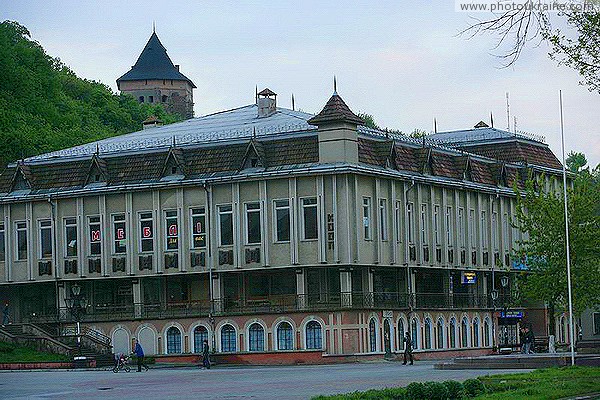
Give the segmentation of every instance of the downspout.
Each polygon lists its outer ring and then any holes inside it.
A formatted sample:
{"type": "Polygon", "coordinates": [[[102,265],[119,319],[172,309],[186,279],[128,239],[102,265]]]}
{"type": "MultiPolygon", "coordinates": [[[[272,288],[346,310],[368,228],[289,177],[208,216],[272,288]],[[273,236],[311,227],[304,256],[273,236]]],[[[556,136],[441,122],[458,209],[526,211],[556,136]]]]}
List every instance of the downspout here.
{"type": "Polygon", "coordinates": [[[215,309],[213,291],[213,275],[212,266],[213,268],[211,241],[212,243],[211,224],[211,218],[210,220],[211,213],[212,191],[210,186],[206,182],[202,182],[202,186],[205,192],[206,205],[205,208],[205,228],[207,237],[206,244],[206,252],[205,261],[208,265],[209,285],[209,304],[210,304],[208,320],[211,325],[212,334],[211,343],[211,349],[213,353],[216,351],[216,338],[214,313],[215,309]]]}
{"type": "Polygon", "coordinates": [[[55,287],[55,297],[57,313],[57,316],[60,320],[60,305],[61,301],[58,282],[59,276],[58,277],[57,253],[56,212],[56,203],[52,199],[51,195],[47,195],[47,202],[49,203],[51,210],[51,222],[52,244],[52,266],[54,267],[55,287]]]}

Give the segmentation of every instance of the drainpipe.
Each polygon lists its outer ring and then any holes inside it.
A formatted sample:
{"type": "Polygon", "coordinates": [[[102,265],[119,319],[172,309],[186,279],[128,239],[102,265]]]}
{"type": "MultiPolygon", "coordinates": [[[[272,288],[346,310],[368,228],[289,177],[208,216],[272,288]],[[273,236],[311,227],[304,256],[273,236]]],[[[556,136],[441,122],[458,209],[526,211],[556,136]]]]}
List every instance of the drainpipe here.
{"type": "Polygon", "coordinates": [[[211,227],[211,221],[210,217],[211,215],[212,191],[210,186],[203,182],[202,186],[205,191],[206,206],[205,207],[205,228],[208,238],[206,242],[206,252],[205,261],[208,265],[209,285],[209,299],[210,309],[208,319],[211,325],[212,335],[211,346],[213,354],[216,349],[216,338],[214,312],[215,312],[213,293],[213,288],[212,253],[211,244],[212,240],[211,227]]]}

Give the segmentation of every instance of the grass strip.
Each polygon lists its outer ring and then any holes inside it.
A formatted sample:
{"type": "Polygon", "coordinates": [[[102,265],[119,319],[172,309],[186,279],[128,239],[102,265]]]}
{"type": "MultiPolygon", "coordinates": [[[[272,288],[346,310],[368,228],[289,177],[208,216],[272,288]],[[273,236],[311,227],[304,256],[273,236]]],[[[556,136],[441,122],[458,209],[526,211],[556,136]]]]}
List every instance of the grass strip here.
{"type": "Polygon", "coordinates": [[[65,362],[70,361],[69,357],[64,355],[38,351],[32,348],[11,343],[5,342],[0,342],[0,363],[24,363],[47,362],[65,362]]]}

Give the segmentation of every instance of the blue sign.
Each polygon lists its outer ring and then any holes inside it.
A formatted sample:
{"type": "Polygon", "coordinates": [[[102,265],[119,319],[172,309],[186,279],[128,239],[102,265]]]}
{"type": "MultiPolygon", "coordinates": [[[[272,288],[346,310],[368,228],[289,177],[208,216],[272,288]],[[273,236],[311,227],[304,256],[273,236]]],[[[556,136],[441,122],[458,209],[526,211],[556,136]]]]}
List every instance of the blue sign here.
{"type": "Polygon", "coordinates": [[[461,274],[461,280],[463,284],[475,284],[477,280],[476,277],[476,273],[472,271],[463,271],[461,274]]]}
{"type": "Polygon", "coordinates": [[[500,313],[500,317],[503,318],[522,318],[523,316],[523,312],[521,311],[509,310],[507,311],[501,311],[500,313]]]}

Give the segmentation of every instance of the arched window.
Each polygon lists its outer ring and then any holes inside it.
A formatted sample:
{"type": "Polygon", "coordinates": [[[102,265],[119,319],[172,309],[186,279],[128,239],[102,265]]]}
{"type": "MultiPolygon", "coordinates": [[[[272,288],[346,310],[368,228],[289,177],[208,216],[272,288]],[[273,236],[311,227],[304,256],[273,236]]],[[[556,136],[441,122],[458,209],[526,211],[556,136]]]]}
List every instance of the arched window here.
{"type": "Polygon", "coordinates": [[[310,321],[306,326],[306,349],[322,349],[322,331],[320,323],[316,321],[310,321]]]}
{"type": "Polygon", "coordinates": [[[176,354],[182,352],[181,339],[181,332],[177,327],[173,326],[167,330],[167,354],[176,354]]]}
{"type": "Polygon", "coordinates": [[[167,102],[168,98],[167,95],[162,95],[162,101],[163,103],[167,102]]]}
{"type": "Polygon", "coordinates": [[[221,352],[236,352],[236,331],[234,327],[229,324],[225,324],[221,329],[221,352]]]}
{"type": "Polygon", "coordinates": [[[249,328],[249,351],[264,351],[264,330],[262,326],[258,323],[253,323],[249,328]]]}
{"type": "Polygon", "coordinates": [[[404,341],[405,332],[404,321],[401,319],[399,319],[398,324],[398,345],[400,350],[404,350],[404,341]]]}
{"type": "Polygon", "coordinates": [[[139,99],[139,103],[144,103],[144,96],[139,96],[138,101],[139,99]]]}
{"type": "Polygon", "coordinates": [[[476,317],[473,321],[473,335],[472,346],[474,347],[478,347],[480,346],[479,339],[479,319],[477,318],[476,317]]]}
{"type": "Polygon", "coordinates": [[[419,327],[419,323],[417,319],[418,318],[413,318],[411,322],[411,333],[412,345],[413,349],[418,349],[418,343],[419,327]]]}
{"type": "Polygon", "coordinates": [[[287,322],[281,322],[277,328],[277,336],[278,350],[293,350],[293,330],[291,325],[287,322]]]}
{"type": "Polygon", "coordinates": [[[468,347],[468,342],[469,326],[468,321],[466,317],[465,316],[462,320],[461,327],[461,347],[465,348],[468,347]]]}
{"type": "Polygon", "coordinates": [[[432,326],[430,318],[426,318],[424,324],[424,349],[431,349],[432,347],[432,326]]]}
{"type": "Polygon", "coordinates": [[[444,339],[444,325],[443,321],[440,317],[437,322],[437,348],[442,350],[445,346],[444,339]]]}
{"type": "Polygon", "coordinates": [[[204,340],[208,340],[208,331],[205,326],[199,325],[194,329],[193,335],[194,345],[194,352],[197,353],[201,353],[203,349],[203,344],[204,340]]]}
{"type": "Polygon", "coordinates": [[[453,317],[450,321],[449,331],[450,347],[451,348],[456,348],[456,321],[453,317]]]}
{"type": "Polygon", "coordinates": [[[484,346],[489,347],[490,345],[490,329],[489,320],[487,317],[484,321],[484,346]]]}
{"type": "Polygon", "coordinates": [[[370,346],[369,348],[370,352],[376,352],[377,350],[377,335],[375,319],[372,318],[369,323],[369,342],[370,346]]]}

